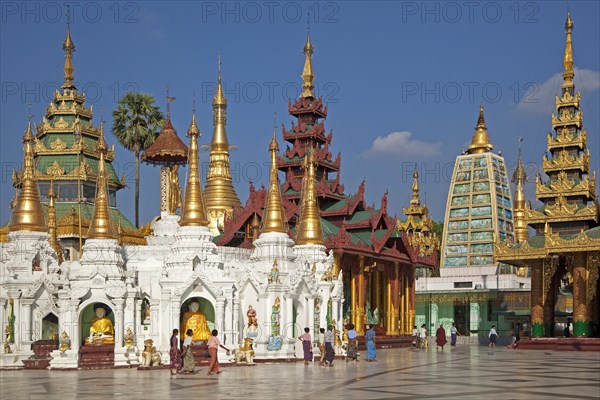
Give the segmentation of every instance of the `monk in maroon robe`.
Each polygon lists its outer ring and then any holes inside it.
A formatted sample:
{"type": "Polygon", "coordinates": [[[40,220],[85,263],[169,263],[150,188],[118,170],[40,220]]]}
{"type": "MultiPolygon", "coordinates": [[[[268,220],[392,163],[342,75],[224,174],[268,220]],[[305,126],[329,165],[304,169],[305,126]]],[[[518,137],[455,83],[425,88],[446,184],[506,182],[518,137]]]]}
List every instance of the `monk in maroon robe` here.
{"type": "Polygon", "coordinates": [[[447,342],[445,329],[444,329],[443,325],[440,325],[436,332],[436,344],[441,347],[443,352],[443,350],[444,346],[447,342]]]}

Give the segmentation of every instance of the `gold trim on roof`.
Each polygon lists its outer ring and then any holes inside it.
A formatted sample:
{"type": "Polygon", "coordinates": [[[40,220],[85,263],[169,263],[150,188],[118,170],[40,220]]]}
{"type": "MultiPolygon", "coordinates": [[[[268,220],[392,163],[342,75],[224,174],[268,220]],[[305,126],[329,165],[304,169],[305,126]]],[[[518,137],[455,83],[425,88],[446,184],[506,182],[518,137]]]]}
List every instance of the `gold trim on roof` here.
{"type": "Polygon", "coordinates": [[[567,128],[561,128],[557,133],[555,138],[549,131],[547,138],[547,144],[548,150],[563,148],[568,147],[577,147],[582,150],[586,148],[587,142],[587,133],[586,129],[582,129],[577,135],[576,132],[572,132],[567,128]]]}
{"type": "Polygon", "coordinates": [[[582,180],[577,183],[573,180],[568,178],[566,171],[560,171],[557,176],[557,180],[552,180],[547,183],[543,183],[539,178],[536,178],[536,195],[538,199],[547,198],[552,198],[556,197],[558,193],[567,193],[573,196],[583,195],[589,198],[594,198],[596,187],[596,175],[594,170],[591,177],[587,175],[582,180]]]}
{"type": "Polygon", "coordinates": [[[569,169],[569,170],[578,169],[585,173],[590,170],[590,154],[588,149],[579,156],[570,154],[566,151],[560,151],[553,156],[552,159],[548,159],[548,155],[544,154],[543,159],[543,167],[545,172],[569,169]]]}

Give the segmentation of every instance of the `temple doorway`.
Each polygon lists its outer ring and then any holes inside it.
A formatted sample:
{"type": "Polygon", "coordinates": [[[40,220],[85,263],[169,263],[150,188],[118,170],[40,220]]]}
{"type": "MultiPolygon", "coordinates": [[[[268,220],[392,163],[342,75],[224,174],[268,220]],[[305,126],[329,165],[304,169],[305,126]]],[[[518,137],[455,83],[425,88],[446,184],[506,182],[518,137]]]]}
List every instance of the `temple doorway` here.
{"type": "Polygon", "coordinates": [[[213,329],[218,329],[215,324],[215,309],[211,302],[207,299],[202,297],[193,297],[186,300],[182,305],[180,312],[180,338],[181,340],[185,339],[187,329],[192,329],[194,342],[207,341],[213,329]]]}
{"type": "Polygon", "coordinates": [[[52,313],[48,313],[42,320],[41,340],[58,340],[59,334],[59,328],[58,317],[52,313]]]}
{"type": "Polygon", "coordinates": [[[454,321],[457,329],[460,334],[464,336],[469,336],[470,334],[469,320],[470,320],[468,312],[467,304],[465,304],[459,301],[455,301],[454,308],[454,321]]]}

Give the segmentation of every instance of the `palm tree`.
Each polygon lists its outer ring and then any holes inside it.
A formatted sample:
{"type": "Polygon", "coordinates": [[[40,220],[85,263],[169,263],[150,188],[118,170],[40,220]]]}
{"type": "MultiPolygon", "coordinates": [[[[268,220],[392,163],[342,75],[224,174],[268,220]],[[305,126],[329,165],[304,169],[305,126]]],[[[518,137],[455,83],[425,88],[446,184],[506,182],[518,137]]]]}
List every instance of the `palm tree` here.
{"type": "Polygon", "coordinates": [[[113,112],[113,122],[112,131],[119,143],[134,154],[136,163],[135,180],[135,225],[139,227],[139,203],[140,161],[141,153],[153,143],[158,133],[158,129],[164,124],[164,118],[162,114],[154,104],[155,99],[152,95],[140,93],[127,93],[118,103],[118,107],[113,112]]]}

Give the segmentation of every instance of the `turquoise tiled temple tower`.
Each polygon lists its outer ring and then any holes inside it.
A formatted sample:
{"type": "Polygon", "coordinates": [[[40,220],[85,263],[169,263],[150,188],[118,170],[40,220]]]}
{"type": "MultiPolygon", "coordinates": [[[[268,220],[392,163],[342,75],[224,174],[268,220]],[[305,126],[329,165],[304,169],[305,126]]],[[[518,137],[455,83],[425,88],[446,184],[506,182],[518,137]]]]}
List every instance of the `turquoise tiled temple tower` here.
{"type": "Polygon", "coordinates": [[[494,236],[503,241],[514,242],[513,214],[511,192],[504,157],[491,152],[493,148],[490,142],[484,117],[484,109],[482,104],[472,142],[465,154],[457,156],[452,176],[447,202],[442,243],[441,268],[454,267],[469,267],[488,266],[494,264],[494,236]]]}

